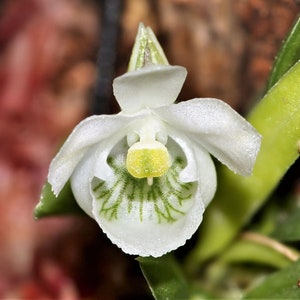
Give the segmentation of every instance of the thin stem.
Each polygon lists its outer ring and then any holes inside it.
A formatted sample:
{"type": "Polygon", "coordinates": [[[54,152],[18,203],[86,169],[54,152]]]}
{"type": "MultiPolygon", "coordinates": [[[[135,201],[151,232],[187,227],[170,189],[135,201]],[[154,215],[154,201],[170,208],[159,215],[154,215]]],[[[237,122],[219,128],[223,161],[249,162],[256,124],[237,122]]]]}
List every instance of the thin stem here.
{"type": "Polygon", "coordinates": [[[292,261],[297,261],[299,258],[299,254],[294,251],[283,244],[266,236],[257,233],[251,232],[245,232],[241,234],[241,238],[245,240],[252,241],[259,244],[266,246],[272,249],[286,257],[292,261]]]}
{"type": "Polygon", "coordinates": [[[119,21],[122,8],[122,0],[104,0],[102,3],[102,14],[101,35],[99,43],[99,48],[97,62],[97,72],[95,84],[95,93],[91,105],[91,114],[97,114],[110,113],[110,107],[109,103],[112,95],[112,81],[114,76],[115,64],[117,53],[117,43],[119,35],[119,21]]]}

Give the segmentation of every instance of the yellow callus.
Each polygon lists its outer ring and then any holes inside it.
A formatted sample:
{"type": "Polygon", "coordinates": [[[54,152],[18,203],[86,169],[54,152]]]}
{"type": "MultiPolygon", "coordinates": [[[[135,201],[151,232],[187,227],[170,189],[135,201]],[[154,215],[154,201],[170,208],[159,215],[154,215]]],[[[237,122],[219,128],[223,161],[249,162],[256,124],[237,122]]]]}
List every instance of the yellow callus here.
{"type": "Polygon", "coordinates": [[[147,141],[142,141],[134,144],[130,147],[127,154],[126,163],[126,167],[129,173],[133,176],[137,178],[147,178],[150,185],[153,177],[159,177],[165,174],[169,168],[171,164],[169,154],[165,146],[157,141],[153,141],[145,142],[147,141]]]}

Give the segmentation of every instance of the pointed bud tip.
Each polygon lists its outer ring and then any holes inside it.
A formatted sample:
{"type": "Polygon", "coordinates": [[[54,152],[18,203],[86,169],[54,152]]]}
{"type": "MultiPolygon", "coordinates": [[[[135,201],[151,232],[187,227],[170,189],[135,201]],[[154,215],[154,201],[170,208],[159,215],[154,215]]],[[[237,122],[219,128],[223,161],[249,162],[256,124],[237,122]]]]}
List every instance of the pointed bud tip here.
{"type": "Polygon", "coordinates": [[[132,71],[137,70],[146,66],[158,64],[159,65],[167,65],[169,64],[164,52],[155,35],[150,27],[145,27],[143,23],[139,23],[139,25],[129,64],[128,71],[132,71]]]}

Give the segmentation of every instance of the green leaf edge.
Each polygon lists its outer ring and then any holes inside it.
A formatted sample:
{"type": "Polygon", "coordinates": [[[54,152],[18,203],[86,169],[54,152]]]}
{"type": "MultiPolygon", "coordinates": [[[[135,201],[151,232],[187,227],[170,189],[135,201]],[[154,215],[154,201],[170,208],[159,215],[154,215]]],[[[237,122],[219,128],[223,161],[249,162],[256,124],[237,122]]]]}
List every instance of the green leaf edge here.
{"type": "Polygon", "coordinates": [[[34,210],[34,218],[37,219],[57,215],[72,214],[81,215],[85,214],[81,208],[80,208],[75,199],[72,192],[70,182],[68,181],[58,196],[56,197],[53,192],[50,185],[47,181],[42,189],[40,200],[34,210]]]}
{"type": "Polygon", "coordinates": [[[190,299],[190,292],[189,287],[183,275],[179,265],[176,260],[172,254],[167,254],[159,258],[149,257],[138,257],[137,260],[139,263],[143,274],[153,295],[156,300],[175,299],[190,299]]]}
{"type": "Polygon", "coordinates": [[[300,260],[297,261],[286,268],[275,273],[269,276],[261,283],[246,293],[242,299],[300,299],[300,289],[299,285],[300,271],[300,260]]]}
{"type": "Polygon", "coordinates": [[[298,18],[289,34],[285,40],[275,60],[268,82],[267,87],[267,91],[279,80],[281,76],[289,70],[300,58],[300,16],[298,18]]]}

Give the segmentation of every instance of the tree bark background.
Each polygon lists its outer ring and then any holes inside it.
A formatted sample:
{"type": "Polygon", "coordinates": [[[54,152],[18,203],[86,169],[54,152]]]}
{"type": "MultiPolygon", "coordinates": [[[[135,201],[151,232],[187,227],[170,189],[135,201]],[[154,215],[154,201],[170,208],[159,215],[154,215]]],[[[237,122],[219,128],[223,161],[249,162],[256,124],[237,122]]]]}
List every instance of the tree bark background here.
{"type": "MultiPolygon", "coordinates": [[[[33,221],[32,212],[38,200],[41,187],[46,178],[48,166],[59,145],[78,122],[86,116],[94,86],[96,70],[96,55],[101,33],[101,1],[59,0],[7,0],[0,4],[0,299],[41,299],[47,297],[59,299],[79,299],[84,296],[90,299],[146,299],[148,291],[137,264],[132,257],[125,255],[104,236],[93,221],[87,218],[72,217],[33,221]]],[[[139,22],[152,27],[162,45],[171,64],[186,66],[189,75],[178,99],[182,101],[197,97],[210,97],[221,98],[243,114],[262,96],[274,58],[300,10],[299,1],[286,0],[124,0],[119,20],[120,34],[116,50],[117,60],[113,68],[116,76],[125,73],[139,22]]],[[[118,112],[118,105],[112,96],[109,106],[109,112],[118,112]]]]}

